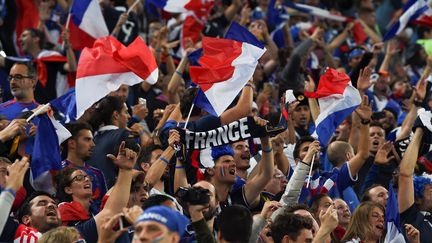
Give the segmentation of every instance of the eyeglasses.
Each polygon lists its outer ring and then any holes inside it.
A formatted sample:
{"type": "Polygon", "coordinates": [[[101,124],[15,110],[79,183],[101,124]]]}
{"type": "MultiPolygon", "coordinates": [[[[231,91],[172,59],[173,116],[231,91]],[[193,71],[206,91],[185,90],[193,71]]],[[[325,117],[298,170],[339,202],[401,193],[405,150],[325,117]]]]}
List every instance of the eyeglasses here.
{"type": "Polygon", "coordinates": [[[7,79],[9,82],[13,80],[12,79],[16,80],[17,81],[21,81],[26,78],[33,78],[30,76],[26,76],[19,74],[17,74],[13,76],[9,75],[8,75],[7,79]]]}
{"type": "Polygon", "coordinates": [[[83,181],[87,178],[89,178],[89,176],[87,175],[78,175],[74,177],[73,177],[71,181],[71,183],[75,181],[83,181]]]}

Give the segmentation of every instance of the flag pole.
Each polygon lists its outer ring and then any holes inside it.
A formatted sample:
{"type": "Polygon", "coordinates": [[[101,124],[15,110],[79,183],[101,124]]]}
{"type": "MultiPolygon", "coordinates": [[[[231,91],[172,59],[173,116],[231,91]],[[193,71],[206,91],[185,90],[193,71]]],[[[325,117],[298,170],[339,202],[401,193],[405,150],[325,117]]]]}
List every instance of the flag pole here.
{"type": "Polygon", "coordinates": [[[185,123],[184,128],[185,130],[189,121],[189,119],[191,115],[192,111],[194,107],[194,103],[192,103],[191,107],[186,120],[185,123]]]}
{"type": "MultiPolygon", "coordinates": [[[[65,31],[68,31],[68,27],[71,19],[71,13],[72,7],[74,3],[74,0],[72,0],[71,3],[68,13],[68,14],[65,25],[65,31]]],[[[65,46],[64,42],[65,44],[64,39],[62,43],[62,48],[60,49],[64,50],[64,44],[65,46]]]]}
{"type": "Polygon", "coordinates": [[[135,0],[135,1],[129,9],[128,8],[127,15],[131,14],[130,13],[140,1],[141,0],[135,0]]]}
{"type": "Polygon", "coordinates": [[[315,158],[315,154],[314,152],[312,159],[310,169],[308,178],[306,188],[308,188],[310,183],[312,171],[313,169],[313,165],[315,158]]]}

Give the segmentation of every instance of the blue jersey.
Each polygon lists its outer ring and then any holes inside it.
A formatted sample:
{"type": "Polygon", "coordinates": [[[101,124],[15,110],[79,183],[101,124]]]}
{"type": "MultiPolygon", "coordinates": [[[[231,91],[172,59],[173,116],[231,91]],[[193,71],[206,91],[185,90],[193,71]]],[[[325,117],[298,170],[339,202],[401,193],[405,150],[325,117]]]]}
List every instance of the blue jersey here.
{"type": "Polygon", "coordinates": [[[0,105],[0,115],[1,115],[5,116],[7,120],[12,120],[17,118],[23,112],[32,110],[38,107],[39,104],[34,101],[32,102],[27,103],[23,102],[19,102],[15,100],[10,100],[1,104],[0,105]]]}

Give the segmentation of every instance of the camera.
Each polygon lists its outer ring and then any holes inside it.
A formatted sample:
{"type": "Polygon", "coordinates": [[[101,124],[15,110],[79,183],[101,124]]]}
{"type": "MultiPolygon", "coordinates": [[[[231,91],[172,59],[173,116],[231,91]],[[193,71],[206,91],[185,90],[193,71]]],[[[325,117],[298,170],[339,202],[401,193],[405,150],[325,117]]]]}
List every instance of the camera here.
{"type": "Polygon", "coordinates": [[[209,203],[210,201],[210,194],[209,190],[200,187],[190,188],[180,187],[175,194],[175,196],[179,198],[181,201],[186,202],[192,205],[204,205],[209,203]]]}

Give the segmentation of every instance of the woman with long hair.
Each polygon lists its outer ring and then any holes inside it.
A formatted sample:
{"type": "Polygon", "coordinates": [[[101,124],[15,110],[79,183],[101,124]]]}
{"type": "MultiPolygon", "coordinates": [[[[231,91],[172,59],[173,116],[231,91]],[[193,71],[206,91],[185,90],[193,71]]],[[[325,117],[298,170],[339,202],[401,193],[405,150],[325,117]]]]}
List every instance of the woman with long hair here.
{"type": "Polygon", "coordinates": [[[367,201],[360,204],[354,212],[352,216],[345,235],[342,240],[342,242],[347,242],[354,243],[358,242],[367,243],[373,243],[382,242],[385,236],[385,211],[384,207],[380,204],[371,201],[367,201]]]}

